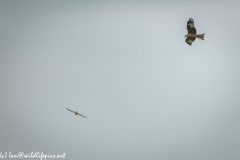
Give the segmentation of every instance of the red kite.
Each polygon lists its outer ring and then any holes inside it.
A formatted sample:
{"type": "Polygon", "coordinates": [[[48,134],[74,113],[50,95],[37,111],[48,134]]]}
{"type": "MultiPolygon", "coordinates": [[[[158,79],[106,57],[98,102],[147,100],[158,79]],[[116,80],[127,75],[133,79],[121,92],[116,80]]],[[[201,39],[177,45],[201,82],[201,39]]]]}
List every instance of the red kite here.
{"type": "Polygon", "coordinates": [[[196,37],[200,39],[204,40],[204,37],[205,33],[203,34],[196,34],[196,32],[197,32],[195,27],[194,24],[194,20],[191,18],[190,17],[187,23],[187,26],[188,34],[185,35],[185,37],[187,37],[185,41],[187,43],[190,45],[191,45],[196,38],[196,37]]]}
{"type": "Polygon", "coordinates": [[[75,112],[71,110],[66,108],[68,111],[75,113],[75,115],[79,115],[85,118],[88,118],[78,113],[77,111],[75,112]]]}

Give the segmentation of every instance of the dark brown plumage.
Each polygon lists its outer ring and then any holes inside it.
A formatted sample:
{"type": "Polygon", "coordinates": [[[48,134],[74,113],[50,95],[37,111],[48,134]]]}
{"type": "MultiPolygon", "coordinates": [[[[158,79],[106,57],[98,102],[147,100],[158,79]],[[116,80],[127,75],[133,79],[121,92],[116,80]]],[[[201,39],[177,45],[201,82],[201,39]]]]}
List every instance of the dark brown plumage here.
{"type": "Polygon", "coordinates": [[[204,34],[195,34],[197,33],[196,29],[194,25],[194,20],[191,18],[190,17],[187,23],[187,26],[188,34],[185,35],[185,37],[187,37],[185,41],[187,43],[190,45],[193,43],[196,38],[198,38],[204,40],[204,34]]]}

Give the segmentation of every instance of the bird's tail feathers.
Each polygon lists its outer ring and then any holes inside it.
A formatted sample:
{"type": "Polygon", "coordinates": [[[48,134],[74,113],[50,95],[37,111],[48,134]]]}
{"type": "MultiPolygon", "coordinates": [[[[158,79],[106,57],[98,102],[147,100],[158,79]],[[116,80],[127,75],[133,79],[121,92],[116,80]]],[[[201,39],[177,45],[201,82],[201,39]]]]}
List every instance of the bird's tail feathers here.
{"type": "Polygon", "coordinates": [[[200,39],[204,40],[204,37],[205,33],[203,34],[197,34],[196,37],[200,39]]]}

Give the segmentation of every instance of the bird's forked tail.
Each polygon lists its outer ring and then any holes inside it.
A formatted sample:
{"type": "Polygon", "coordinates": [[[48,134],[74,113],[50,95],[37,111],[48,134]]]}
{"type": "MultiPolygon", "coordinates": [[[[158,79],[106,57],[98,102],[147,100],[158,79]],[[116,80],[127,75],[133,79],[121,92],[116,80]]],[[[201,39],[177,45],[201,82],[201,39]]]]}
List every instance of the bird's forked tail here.
{"type": "Polygon", "coordinates": [[[205,33],[203,34],[197,34],[196,37],[200,39],[204,40],[204,37],[205,33]]]}

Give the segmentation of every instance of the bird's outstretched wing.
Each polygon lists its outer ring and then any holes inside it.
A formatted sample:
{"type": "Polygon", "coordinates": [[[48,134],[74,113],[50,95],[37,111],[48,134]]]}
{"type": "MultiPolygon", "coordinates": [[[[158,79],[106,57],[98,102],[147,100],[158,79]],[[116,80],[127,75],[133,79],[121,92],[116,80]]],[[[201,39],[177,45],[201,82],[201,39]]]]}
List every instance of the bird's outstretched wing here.
{"type": "Polygon", "coordinates": [[[190,17],[187,23],[187,26],[188,34],[196,34],[196,32],[197,32],[195,27],[194,24],[194,20],[191,18],[190,17]]]}
{"type": "Polygon", "coordinates": [[[78,115],[83,116],[81,117],[88,118],[84,116],[78,113],[78,115]]]}
{"type": "Polygon", "coordinates": [[[194,37],[195,38],[191,37],[187,37],[189,38],[186,38],[185,42],[190,45],[193,43],[196,38],[194,37]]]}
{"type": "Polygon", "coordinates": [[[66,108],[68,111],[75,113],[75,112],[71,110],[66,108]]]}
{"type": "Polygon", "coordinates": [[[76,114],[77,113],[77,115],[79,115],[85,118],[88,118],[84,116],[78,113],[78,112],[75,112],[67,108],[66,107],[67,110],[76,114]]]}

